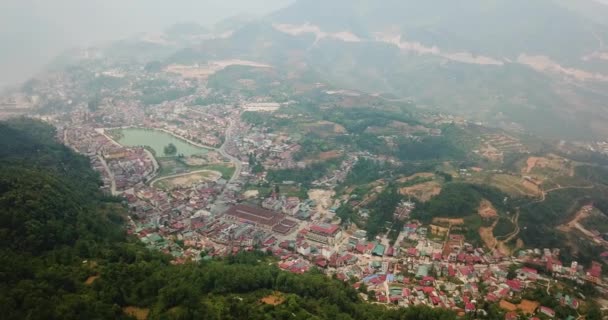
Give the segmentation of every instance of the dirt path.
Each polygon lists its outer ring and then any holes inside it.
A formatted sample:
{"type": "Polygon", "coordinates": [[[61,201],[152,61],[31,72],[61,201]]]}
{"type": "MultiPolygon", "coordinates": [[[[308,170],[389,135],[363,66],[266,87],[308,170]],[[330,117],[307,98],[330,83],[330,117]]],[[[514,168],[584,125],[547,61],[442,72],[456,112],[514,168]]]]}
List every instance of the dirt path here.
{"type": "Polygon", "coordinates": [[[592,207],[584,206],[577,212],[573,218],[573,219],[566,223],[557,227],[558,229],[562,231],[567,232],[574,228],[578,227],[580,221],[590,216],[592,209],[592,207]]]}
{"type": "Polygon", "coordinates": [[[501,242],[506,243],[507,243],[514,239],[516,237],[517,237],[520,231],[520,227],[518,221],[520,213],[520,211],[518,210],[511,220],[512,222],[515,226],[515,230],[509,234],[505,236],[507,238],[503,241],[501,242]]]}
{"type": "MultiPolygon", "coordinates": [[[[518,210],[515,215],[511,217],[511,221],[515,226],[514,231],[504,236],[495,237],[495,244],[492,250],[498,250],[502,254],[506,255],[510,255],[511,251],[507,245],[511,241],[517,237],[521,229],[518,222],[520,211],[518,210]],[[503,238],[505,240],[498,240],[503,238]]],[[[498,221],[498,219],[493,226],[494,227],[498,221]]]]}
{"type": "Polygon", "coordinates": [[[546,190],[542,191],[541,193],[541,197],[538,201],[531,202],[527,205],[544,202],[546,199],[546,195],[549,193],[560,190],[567,189],[591,189],[595,187],[592,185],[590,186],[560,186],[546,190]]]}
{"type": "Polygon", "coordinates": [[[479,234],[486,247],[491,249],[496,248],[497,244],[497,241],[493,234],[493,231],[496,226],[498,222],[497,218],[492,225],[488,227],[480,227],[479,230],[479,234]]]}

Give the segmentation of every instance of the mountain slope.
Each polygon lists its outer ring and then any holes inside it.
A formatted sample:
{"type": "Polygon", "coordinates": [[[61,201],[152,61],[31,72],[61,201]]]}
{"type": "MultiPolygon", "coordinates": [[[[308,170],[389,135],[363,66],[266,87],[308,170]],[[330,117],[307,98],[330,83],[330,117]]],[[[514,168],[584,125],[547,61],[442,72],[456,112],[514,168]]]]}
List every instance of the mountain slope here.
{"type": "Polygon", "coordinates": [[[374,1],[368,0],[345,1],[300,0],[293,5],[235,31],[231,37],[203,42],[200,46],[179,53],[166,62],[192,63],[229,58],[244,58],[269,64],[293,78],[303,75],[316,74],[319,82],[327,82],[336,86],[412,99],[427,109],[465,115],[470,119],[513,130],[524,130],[549,137],[587,140],[608,137],[607,123],[608,55],[608,24],[600,18],[606,7],[589,0],[574,3],[558,0],[425,1],[403,0],[374,1]]]}
{"type": "Polygon", "coordinates": [[[559,61],[575,60],[597,47],[598,42],[592,32],[597,31],[605,40],[606,27],[587,19],[583,15],[562,6],[551,0],[527,1],[523,0],[459,1],[432,0],[423,2],[412,0],[398,0],[380,1],[358,0],[354,1],[336,0],[330,2],[317,0],[303,0],[271,16],[272,21],[278,23],[301,24],[308,23],[319,26],[323,30],[328,32],[349,31],[362,38],[374,39],[376,33],[397,33],[409,41],[419,42],[426,46],[436,46],[445,51],[466,51],[481,55],[486,55],[499,59],[516,59],[521,54],[540,54],[548,56],[559,61]]]}

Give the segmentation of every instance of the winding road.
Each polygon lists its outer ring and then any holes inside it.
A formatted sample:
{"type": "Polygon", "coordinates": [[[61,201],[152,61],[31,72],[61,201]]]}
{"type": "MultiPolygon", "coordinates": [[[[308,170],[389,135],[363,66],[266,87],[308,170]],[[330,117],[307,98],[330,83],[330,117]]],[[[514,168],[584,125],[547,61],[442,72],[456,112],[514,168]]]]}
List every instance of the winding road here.
{"type": "Polygon", "coordinates": [[[242,165],[240,160],[233,156],[227,153],[225,149],[226,145],[232,138],[232,132],[234,128],[234,121],[231,119],[229,119],[230,124],[226,131],[225,136],[224,143],[217,149],[220,154],[225,157],[229,159],[235,166],[235,171],[233,175],[229,181],[231,183],[238,179],[241,173],[242,169],[242,165]]]}
{"type": "Polygon", "coordinates": [[[99,159],[103,166],[105,171],[108,173],[111,183],[111,194],[114,196],[118,195],[121,193],[117,191],[116,187],[116,183],[115,178],[107,163],[103,157],[101,155],[97,155],[98,159],[99,159]]]}
{"type": "MultiPolygon", "coordinates": [[[[500,243],[505,244],[511,241],[516,238],[519,234],[521,230],[518,220],[519,220],[520,211],[518,207],[516,214],[512,217],[511,221],[515,226],[515,230],[507,235],[495,237],[496,241],[495,246],[491,249],[495,249],[500,243]],[[499,240],[499,238],[504,238],[504,240],[499,240]]],[[[555,191],[567,189],[591,189],[595,186],[560,186],[541,192],[541,198],[536,201],[531,202],[525,205],[530,205],[545,202],[547,194],[555,191]]]]}

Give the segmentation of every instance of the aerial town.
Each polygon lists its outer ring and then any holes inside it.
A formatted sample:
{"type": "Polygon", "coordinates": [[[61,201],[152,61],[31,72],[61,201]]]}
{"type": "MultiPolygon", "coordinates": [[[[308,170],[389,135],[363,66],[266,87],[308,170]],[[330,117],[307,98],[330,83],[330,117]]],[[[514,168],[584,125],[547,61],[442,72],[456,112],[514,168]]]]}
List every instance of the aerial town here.
{"type": "MultiPolygon", "coordinates": [[[[123,198],[130,211],[128,232],[137,237],[150,248],[170,254],[176,264],[232,255],[242,251],[263,251],[275,256],[281,269],[294,273],[303,273],[316,268],[353,285],[365,300],[402,306],[421,305],[453,309],[462,314],[484,312],[485,303],[494,303],[507,312],[507,319],[516,319],[518,313],[555,317],[555,311],[525,297],[524,292],[538,289],[547,290],[559,281],[568,281],[581,285],[591,283],[604,290],[600,263],[588,267],[576,264],[562,265],[559,250],[530,249],[511,256],[469,244],[461,234],[450,234],[450,226],[424,225],[408,215],[417,204],[405,200],[395,209],[394,216],[404,223],[394,243],[385,234],[369,241],[366,231],[349,224],[342,224],[335,214],[343,200],[332,197],[335,188],[342,182],[359,159],[378,159],[366,152],[349,152],[337,168],[313,182],[306,198],[281,193],[278,186],[269,186],[270,191],[263,194],[247,187],[266,183],[267,169],[287,169],[307,166],[293,157],[302,147],[286,133],[279,133],[241,121],[242,106],[222,105],[193,109],[185,98],[161,104],[147,113],[129,100],[100,102],[105,105],[94,112],[82,105],[69,114],[47,118],[58,127],[58,138],[66,145],[89,158],[93,168],[99,172],[104,184],[102,188],[107,194],[123,198]],[[174,157],[168,157],[170,152],[139,141],[129,142],[128,135],[143,130],[153,132],[178,143],[174,157]],[[520,304],[511,303],[515,298],[520,304]]],[[[554,297],[562,305],[575,310],[585,297],[564,291],[554,297]]],[[[285,180],[284,186],[295,183],[285,180]]]]}
{"type": "Polygon", "coordinates": [[[20,1],[0,7],[7,17],[0,80],[0,231],[0,301],[5,319],[420,319],[593,320],[608,319],[608,23],[608,0],[464,1],[279,0],[267,1],[143,1],[93,0],[81,5],[20,1]]]}

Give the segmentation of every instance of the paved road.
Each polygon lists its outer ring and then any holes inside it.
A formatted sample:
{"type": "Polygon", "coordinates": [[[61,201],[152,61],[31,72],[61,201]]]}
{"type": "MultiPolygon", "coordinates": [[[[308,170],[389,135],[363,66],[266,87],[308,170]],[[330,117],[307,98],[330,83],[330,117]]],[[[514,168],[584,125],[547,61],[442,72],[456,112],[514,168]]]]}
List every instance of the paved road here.
{"type": "Polygon", "coordinates": [[[108,174],[110,178],[111,184],[111,194],[115,196],[121,193],[117,192],[115,178],[112,172],[109,168],[105,160],[102,156],[98,155],[97,156],[98,158],[101,162],[104,168],[108,174]]]}
{"type": "Polygon", "coordinates": [[[231,119],[229,119],[230,124],[226,131],[225,136],[224,142],[218,150],[221,155],[227,158],[234,163],[235,167],[235,171],[233,175],[229,181],[229,183],[233,182],[238,179],[241,173],[242,169],[242,165],[240,160],[227,153],[225,150],[226,144],[231,141],[234,127],[234,121],[231,119]]]}

